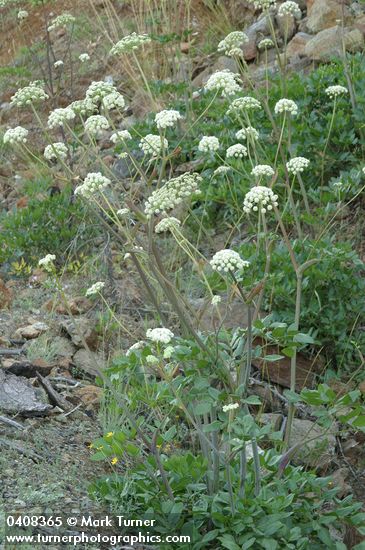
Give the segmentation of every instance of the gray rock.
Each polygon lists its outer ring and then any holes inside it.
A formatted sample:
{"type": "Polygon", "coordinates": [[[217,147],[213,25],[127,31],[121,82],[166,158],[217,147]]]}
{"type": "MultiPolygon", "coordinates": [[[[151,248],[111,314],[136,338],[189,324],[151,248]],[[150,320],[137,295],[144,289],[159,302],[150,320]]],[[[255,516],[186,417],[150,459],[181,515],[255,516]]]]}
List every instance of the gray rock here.
{"type": "Polygon", "coordinates": [[[332,429],[327,431],[310,420],[300,419],[294,419],[292,427],[292,431],[290,441],[290,447],[299,444],[298,449],[293,458],[293,462],[305,464],[310,467],[327,466],[331,461],[335,452],[337,427],[335,424],[332,429]]]}
{"type": "MultiPolygon", "coordinates": [[[[120,158],[116,160],[112,168],[113,171],[116,176],[121,179],[134,177],[138,173],[133,162],[129,156],[124,158],[120,158]]],[[[140,150],[134,150],[130,152],[132,156],[138,164],[143,157],[143,152],[140,150]]]]}
{"type": "Polygon", "coordinates": [[[27,379],[19,376],[11,375],[6,374],[4,371],[0,370],[0,411],[10,414],[18,414],[22,416],[32,416],[45,414],[53,407],[48,403],[42,402],[37,395],[36,391],[27,379]]]}
{"type": "Polygon", "coordinates": [[[74,355],[72,361],[75,367],[93,376],[97,376],[99,372],[103,369],[104,365],[104,361],[102,356],[94,352],[83,349],[79,349],[74,355]]]}
{"type": "MultiPolygon", "coordinates": [[[[335,26],[320,32],[307,43],[304,50],[305,55],[314,60],[323,61],[328,61],[335,56],[340,54],[342,50],[342,46],[341,27],[335,26]]],[[[344,43],[347,51],[355,52],[361,50],[364,44],[364,37],[362,33],[359,29],[344,28],[344,43]]]]}
{"type": "MultiPolygon", "coordinates": [[[[342,2],[335,0],[314,0],[308,11],[307,29],[312,33],[317,33],[323,30],[334,26],[337,20],[342,20],[342,2]]],[[[345,21],[349,21],[349,13],[348,8],[344,5],[345,21]]]]}

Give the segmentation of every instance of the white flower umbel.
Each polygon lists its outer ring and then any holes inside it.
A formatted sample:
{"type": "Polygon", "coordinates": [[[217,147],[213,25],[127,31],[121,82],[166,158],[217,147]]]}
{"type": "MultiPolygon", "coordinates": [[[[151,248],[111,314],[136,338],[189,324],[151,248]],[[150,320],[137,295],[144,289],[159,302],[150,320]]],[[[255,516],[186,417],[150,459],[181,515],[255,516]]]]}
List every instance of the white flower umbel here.
{"type": "Polygon", "coordinates": [[[110,129],[109,128],[109,122],[104,116],[98,115],[93,115],[86,120],[84,126],[87,133],[94,136],[98,136],[102,131],[110,129]]]}
{"type": "Polygon", "coordinates": [[[151,42],[151,38],[145,34],[141,34],[139,35],[134,32],[132,34],[125,37],[115,44],[110,51],[110,55],[119,55],[131,52],[138,49],[142,46],[151,42]]]}
{"type": "Polygon", "coordinates": [[[36,81],[29,84],[29,85],[23,88],[18,90],[11,98],[11,106],[21,107],[42,101],[47,100],[49,96],[46,93],[43,88],[43,83],[36,81]]]}
{"type": "Polygon", "coordinates": [[[90,116],[97,111],[97,105],[90,99],[85,99],[83,100],[77,100],[71,103],[69,107],[75,112],[75,114],[79,115],[82,117],[86,117],[90,116]]]}
{"type": "Polygon", "coordinates": [[[241,97],[234,100],[229,107],[226,114],[239,114],[245,111],[260,110],[261,106],[260,102],[254,98],[250,96],[244,96],[246,97],[241,97]]]}
{"type": "Polygon", "coordinates": [[[344,95],[348,93],[348,89],[343,86],[339,85],[334,85],[326,88],[325,92],[331,99],[336,98],[342,95],[344,95]]]}
{"type": "Polygon", "coordinates": [[[50,26],[48,27],[48,31],[50,32],[56,29],[56,28],[63,27],[65,28],[74,24],[76,20],[74,16],[68,13],[64,13],[54,18],[51,22],[50,26]]]}
{"type": "Polygon", "coordinates": [[[231,403],[226,405],[225,404],[222,408],[223,413],[224,412],[228,412],[235,409],[239,408],[239,403],[231,403]]]}
{"type": "Polygon", "coordinates": [[[141,340],[130,346],[126,352],[127,357],[128,356],[135,351],[136,351],[145,347],[146,343],[145,341],[141,340]]]}
{"type": "Polygon", "coordinates": [[[89,86],[86,92],[86,99],[90,100],[94,103],[98,105],[102,100],[104,98],[110,94],[118,93],[116,87],[112,84],[108,82],[102,81],[93,81],[89,86]]]}
{"type": "Polygon", "coordinates": [[[101,291],[105,286],[105,282],[102,282],[101,281],[94,283],[92,286],[87,289],[85,294],[87,297],[95,295],[101,292],[101,291]]]}
{"type": "Polygon", "coordinates": [[[247,0],[252,4],[253,4],[256,9],[260,9],[265,10],[269,9],[271,7],[275,7],[276,5],[276,0],[247,0]]]}
{"type": "Polygon", "coordinates": [[[281,4],[278,10],[278,16],[281,17],[289,16],[291,15],[297,19],[301,19],[302,13],[298,5],[295,1],[288,0],[281,4]]]}
{"type": "Polygon", "coordinates": [[[57,60],[54,64],[54,67],[57,69],[63,66],[64,64],[65,63],[61,60],[57,60]]]}
{"type": "Polygon", "coordinates": [[[51,129],[55,128],[59,126],[63,127],[65,123],[73,120],[76,116],[74,111],[71,107],[61,108],[56,109],[49,114],[47,125],[51,129]]]}
{"type": "Polygon", "coordinates": [[[211,259],[210,264],[213,270],[226,273],[231,272],[237,271],[249,266],[251,264],[247,261],[243,260],[237,252],[233,250],[229,249],[223,249],[214,254],[213,258],[211,259]]]}
{"type": "Polygon", "coordinates": [[[217,295],[214,295],[211,300],[211,304],[214,306],[216,306],[220,304],[222,300],[221,296],[217,295]]]}
{"type": "Polygon", "coordinates": [[[275,115],[276,114],[280,114],[287,113],[293,116],[297,115],[298,113],[298,107],[296,103],[292,100],[285,98],[281,98],[276,104],[274,108],[275,115]]]}
{"type": "Polygon", "coordinates": [[[198,150],[201,152],[205,153],[214,152],[218,150],[220,146],[218,138],[214,136],[204,136],[200,141],[198,146],[198,150]]]}
{"type": "Polygon", "coordinates": [[[155,121],[158,129],[165,129],[169,127],[173,127],[176,123],[178,120],[182,119],[182,117],[178,110],[163,110],[155,115],[155,121]]]}
{"type": "Polygon", "coordinates": [[[17,18],[21,21],[27,18],[29,15],[28,11],[24,10],[19,10],[18,15],[17,13],[17,18]]]}
{"type": "Polygon", "coordinates": [[[125,105],[125,101],[123,96],[118,92],[117,91],[109,94],[105,96],[102,100],[102,104],[104,109],[108,111],[110,110],[117,109],[124,109],[125,105]]]}
{"type": "Polygon", "coordinates": [[[264,214],[268,211],[272,211],[273,207],[278,205],[277,201],[277,197],[270,188],[262,186],[255,186],[247,193],[244,200],[243,209],[245,213],[256,212],[260,212],[264,214]]]}
{"type": "Polygon", "coordinates": [[[294,157],[287,162],[286,165],[288,172],[295,175],[301,172],[302,172],[309,166],[310,162],[309,160],[303,157],[294,157]]]}
{"type": "Polygon", "coordinates": [[[170,180],[161,187],[153,192],[146,202],[144,211],[148,218],[154,214],[158,214],[162,212],[166,212],[173,209],[186,199],[199,192],[199,185],[203,178],[197,173],[186,173],[170,180]]]}
{"type": "Polygon", "coordinates": [[[67,158],[68,154],[68,149],[66,145],[62,142],[56,142],[54,143],[46,146],[44,152],[44,156],[46,160],[51,161],[61,159],[59,160],[64,160],[67,158]]]}
{"type": "Polygon", "coordinates": [[[77,187],[74,191],[75,195],[80,195],[86,198],[90,198],[94,195],[100,192],[104,189],[111,184],[111,181],[100,173],[89,173],[86,177],[83,184],[77,187]]]}
{"type": "Polygon", "coordinates": [[[160,343],[167,344],[174,338],[174,333],[170,330],[166,328],[162,327],[161,328],[149,329],[146,332],[146,337],[156,343],[160,343]]]}
{"type": "Polygon", "coordinates": [[[168,142],[166,138],[161,138],[160,135],[149,134],[144,137],[140,140],[139,146],[146,155],[150,155],[156,157],[163,153],[163,149],[166,153],[168,146],[168,142]]]}
{"type": "Polygon", "coordinates": [[[240,144],[235,144],[226,149],[226,158],[242,158],[247,155],[247,149],[244,145],[240,144]]]}
{"type": "Polygon", "coordinates": [[[127,130],[119,130],[111,135],[110,140],[115,144],[124,142],[124,141],[132,139],[132,137],[129,131],[127,130]]]}
{"type": "Polygon", "coordinates": [[[241,129],[236,132],[236,137],[237,139],[246,140],[250,140],[257,141],[259,138],[259,133],[254,127],[250,126],[241,129]]]}
{"type": "Polygon", "coordinates": [[[258,49],[261,50],[270,49],[274,47],[274,42],[269,38],[263,38],[258,44],[258,49]]]}
{"type": "Polygon", "coordinates": [[[129,216],[131,212],[129,208],[122,208],[117,211],[117,216],[122,218],[125,217],[129,216]]]}
{"type": "Polygon", "coordinates": [[[223,97],[227,97],[235,94],[241,92],[241,80],[239,79],[239,75],[228,70],[224,70],[222,71],[218,71],[211,75],[208,80],[204,86],[205,90],[211,91],[220,92],[223,97]]]}
{"type": "Polygon", "coordinates": [[[5,133],[3,137],[3,140],[4,144],[14,145],[17,144],[25,144],[27,141],[27,137],[29,133],[29,131],[21,126],[18,126],[12,129],[8,129],[5,133]]]}
{"type": "Polygon", "coordinates": [[[88,53],[83,53],[79,55],[79,59],[81,63],[83,63],[90,60],[90,57],[88,53]]]}
{"type": "Polygon", "coordinates": [[[54,267],[54,261],[56,258],[57,257],[53,254],[47,254],[44,258],[40,259],[38,263],[39,267],[41,267],[45,269],[45,270],[49,272],[53,271],[54,267]]]}
{"type": "Polygon", "coordinates": [[[257,165],[252,169],[251,174],[257,178],[265,176],[268,177],[272,177],[275,173],[274,169],[271,166],[267,165],[257,165]]]}
{"type": "Polygon", "coordinates": [[[181,224],[181,223],[177,218],[173,217],[168,217],[163,219],[156,225],[155,229],[155,233],[162,233],[170,231],[175,228],[178,228],[181,224]]]}
{"type": "Polygon", "coordinates": [[[233,31],[226,36],[223,40],[219,42],[217,49],[218,52],[223,53],[228,56],[242,56],[243,52],[240,46],[248,42],[249,40],[248,36],[244,32],[240,31],[233,31]]]}
{"type": "Polygon", "coordinates": [[[225,175],[231,171],[232,169],[231,167],[227,166],[219,166],[213,173],[214,176],[220,176],[225,175]]]}

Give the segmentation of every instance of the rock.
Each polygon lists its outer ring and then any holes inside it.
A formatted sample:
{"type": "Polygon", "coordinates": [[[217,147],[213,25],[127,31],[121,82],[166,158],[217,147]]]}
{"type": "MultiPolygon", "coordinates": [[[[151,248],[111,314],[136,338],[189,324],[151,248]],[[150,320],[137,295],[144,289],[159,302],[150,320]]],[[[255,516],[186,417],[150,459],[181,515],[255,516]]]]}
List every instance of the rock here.
{"type": "Polygon", "coordinates": [[[215,306],[203,299],[198,299],[190,302],[196,313],[197,319],[197,329],[204,331],[214,331],[220,326],[229,329],[239,326],[243,327],[247,326],[247,309],[241,300],[237,299],[230,302],[226,298],[222,297],[222,301],[216,306],[215,306]]]}
{"type": "Polygon", "coordinates": [[[293,463],[301,463],[314,468],[319,466],[322,468],[328,466],[334,456],[336,444],[336,427],[327,431],[310,420],[300,419],[293,419],[292,431],[289,443],[290,447],[300,444],[293,458],[293,463]]]}
{"type": "MultiPolygon", "coordinates": [[[[116,160],[112,168],[113,171],[116,176],[121,179],[134,177],[137,173],[137,169],[135,167],[135,162],[133,162],[129,156],[124,158],[120,158],[116,160]]],[[[137,163],[141,160],[143,156],[143,152],[140,150],[132,150],[130,153],[133,158],[137,163]]]]}
{"type": "Polygon", "coordinates": [[[41,307],[45,310],[51,312],[55,311],[60,314],[65,315],[70,314],[75,315],[79,315],[88,311],[92,306],[92,302],[83,296],[68,299],[68,307],[61,301],[56,300],[58,299],[50,299],[41,307]]]}
{"type": "Polygon", "coordinates": [[[263,410],[266,412],[281,410],[282,406],[282,402],[280,400],[271,389],[268,385],[262,385],[254,382],[248,386],[248,395],[254,395],[259,397],[262,403],[263,410]]]}
{"type": "Polygon", "coordinates": [[[354,27],[358,29],[364,34],[365,34],[365,15],[363,14],[360,16],[356,17],[355,21],[354,22],[354,27]]]}
{"type": "Polygon", "coordinates": [[[362,381],[359,385],[359,389],[363,396],[364,394],[365,396],[365,381],[362,381]]]}
{"type": "Polygon", "coordinates": [[[78,347],[84,347],[84,342],[92,350],[96,349],[98,345],[98,336],[95,329],[96,325],[96,321],[88,318],[83,317],[81,318],[66,320],[61,322],[61,328],[66,331],[69,335],[73,344],[78,347]]]}
{"type": "MultiPolygon", "coordinates": [[[[338,0],[315,0],[309,4],[308,10],[307,27],[308,31],[314,34],[336,25],[336,21],[342,19],[342,3],[338,0]]],[[[348,8],[344,5],[345,23],[349,21],[349,15],[348,8]]]]}
{"type": "MultiPolygon", "coordinates": [[[[315,36],[306,44],[304,52],[307,56],[314,60],[321,61],[328,61],[335,56],[340,54],[342,50],[342,44],[341,31],[340,27],[336,26],[322,31],[315,36]]],[[[364,37],[362,33],[359,29],[344,28],[344,41],[346,50],[353,52],[361,50],[364,44],[364,37]]]]}
{"type": "Polygon", "coordinates": [[[33,378],[36,376],[36,372],[38,372],[43,376],[49,375],[52,369],[52,365],[47,364],[44,360],[40,359],[36,359],[32,362],[26,361],[13,361],[11,365],[3,369],[7,372],[18,376],[22,376],[26,378],[33,378]]]}
{"type": "MultiPolygon", "coordinates": [[[[265,351],[265,355],[283,355],[282,359],[272,362],[265,362],[263,358],[254,358],[251,365],[260,370],[262,377],[272,383],[277,384],[290,389],[290,382],[291,360],[282,354],[279,347],[274,345],[267,345],[259,338],[255,338],[253,345],[256,346],[261,345],[265,351]]],[[[299,391],[305,387],[312,388],[315,384],[316,378],[313,361],[309,360],[298,352],[297,359],[296,391],[299,391]]]]}
{"type": "Polygon", "coordinates": [[[102,388],[92,385],[88,385],[77,389],[73,392],[73,396],[80,400],[84,404],[86,409],[95,412],[99,409],[100,403],[102,396],[103,392],[102,388]]]}
{"type": "Polygon", "coordinates": [[[302,32],[298,32],[292,39],[287,46],[287,57],[290,58],[296,56],[305,56],[304,52],[306,44],[311,40],[312,36],[307,33],[302,32]]]}
{"type": "Polygon", "coordinates": [[[17,329],[14,335],[14,338],[35,339],[43,333],[47,331],[50,328],[45,323],[37,322],[30,325],[25,326],[17,329]]]}
{"type": "Polygon", "coordinates": [[[280,431],[283,421],[283,417],[281,414],[271,413],[267,413],[260,415],[258,418],[258,422],[266,426],[267,425],[271,425],[274,432],[275,431],[280,431]]]}
{"type": "Polygon", "coordinates": [[[94,352],[83,349],[79,349],[74,355],[72,361],[75,367],[93,376],[97,376],[102,369],[104,365],[104,361],[101,355],[94,352]]]}
{"type": "Polygon", "coordinates": [[[288,15],[284,16],[277,16],[276,21],[279,31],[280,35],[283,39],[287,41],[291,39],[294,35],[296,30],[296,25],[297,27],[296,21],[293,15],[288,15]]]}
{"type": "Polygon", "coordinates": [[[46,414],[52,407],[51,405],[40,401],[35,390],[27,379],[19,376],[6,374],[3,370],[0,369],[0,411],[10,414],[18,414],[22,416],[30,416],[46,414]]]}
{"type": "Polygon", "coordinates": [[[352,492],[352,489],[350,485],[345,482],[350,472],[345,468],[340,468],[331,474],[332,480],[330,483],[330,488],[334,487],[338,488],[338,492],[336,494],[336,498],[342,498],[346,496],[352,492]]]}

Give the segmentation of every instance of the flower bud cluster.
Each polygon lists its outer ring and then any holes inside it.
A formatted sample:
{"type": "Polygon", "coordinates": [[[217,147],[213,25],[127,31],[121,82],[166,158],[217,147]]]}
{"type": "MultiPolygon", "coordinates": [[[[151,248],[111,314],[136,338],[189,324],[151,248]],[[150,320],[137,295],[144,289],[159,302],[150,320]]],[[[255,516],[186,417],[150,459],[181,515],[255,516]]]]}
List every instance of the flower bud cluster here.
{"type": "Polygon", "coordinates": [[[163,219],[156,225],[155,229],[155,233],[161,233],[170,231],[175,228],[180,227],[181,223],[177,218],[173,217],[168,217],[163,219]]]}
{"type": "Polygon", "coordinates": [[[54,143],[46,146],[45,150],[44,151],[44,156],[46,160],[51,161],[60,159],[61,160],[65,160],[67,157],[68,153],[68,149],[66,145],[62,142],[56,142],[54,143]]]}
{"type": "Polygon", "coordinates": [[[139,49],[139,47],[143,45],[151,42],[151,38],[145,34],[138,35],[137,33],[133,32],[132,34],[125,37],[115,44],[110,51],[110,55],[120,55],[125,53],[129,53],[135,50],[139,49]]]}
{"type": "Polygon", "coordinates": [[[227,148],[226,153],[226,158],[242,158],[247,155],[247,149],[244,145],[240,144],[235,144],[227,148]]]}
{"type": "Polygon", "coordinates": [[[277,201],[277,197],[270,188],[263,186],[254,186],[246,195],[244,201],[243,208],[244,212],[248,214],[252,211],[257,212],[259,211],[264,214],[268,211],[272,210],[274,206],[278,205],[277,201]]]}
{"type": "Polygon", "coordinates": [[[12,145],[26,143],[27,141],[27,137],[29,133],[28,130],[20,126],[16,126],[18,127],[8,129],[5,133],[3,137],[3,141],[5,145],[6,144],[12,145]]]}
{"type": "Polygon", "coordinates": [[[51,129],[55,128],[59,126],[63,127],[66,122],[73,120],[76,116],[74,111],[70,106],[65,108],[58,108],[50,112],[47,123],[49,128],[51,129]]]}
{"type": "Polygon", "coordinates": [[[209,78],[204,87],[206,90],[211,91],[220,92],[223,97],[227,97],[235,94],[241,92],[241,81],[239,78],[238,74],[232,72],[228,70],[224,70],[222,71],[218,71],[212,74],[209,78]]]}
{"type": "Polygon", "coordinates": [[[244,32],[240,31],[233,31],[226,36],[223,40],[219,42],[218,46],[217,51],[223,53],[228,56],[232,57],[237,55],[238,56],[243,56],[243,50],[239,47],[249,41],[248,36],[244,32]]]}
{"type": "Polygon", "coordinates": [[[198,147],[198,151],[206,153],[213,152],[218,150],[220,146],[218,138],[214,136],[203,136],[203,137],[200,141],[198,147]]]}
{"type": "Polygon", "coordinates": [[[237,252],[233,250],[229,249],[223,249],[214,254],[213,258],[211,259],[210,264],[213,270],[226,273],[235,271],[240,270],[251,265],[248,261],[243,260],[237,252]]]}
{"type": "Polygon", "coordinates": [[[155,121],[158,129],[165,129],[168,127],[173,127],[176,123],[178,120],[182,119],[182,115],[176,110],[163,110],[155,115],[155,121]]]}
{"type": "Polygon", "coordinates": [[[85,131],[91,135],[97,136],[104,130],[108,130],[109,128],[109,122],[104,116],[98,115],[93,115],[88,118],[85,122],[85,131]]]}
{"type": "Polygon", "coordinates": [[[297,174],[304,171],[304,169],[308,167],[310,162],[309,160],[303,157],[294,157],[287,162],[286,165],[288,172],[293,174],[297,174]]]}
{"type": "Polygon", "coordinates": [[[146,155],[150,155],[155,157],[167,150],[168,146],[168,142],[166,138],[161,138],[161,135],[148,134],[140,140],[139,146],[146,155]]]}
{"type": "Polygon", "coordinates": [[[43,88],[43,83],[38,81],[34,81],[27,86],[18,90],[11,98],[11,105],[19,107],[25,106],[34,103],[47,100],[49,96],[46,93],[43,88]]]}
{"type": "Polygon", "coordinates": [[[85,198],[89,198],[93,195],[101,191],[111,184],[111,181],[100,173],[89,173],[86,177],[83,184],[79,186],[75,189],[75,195],[79,194],[85,198]]]}

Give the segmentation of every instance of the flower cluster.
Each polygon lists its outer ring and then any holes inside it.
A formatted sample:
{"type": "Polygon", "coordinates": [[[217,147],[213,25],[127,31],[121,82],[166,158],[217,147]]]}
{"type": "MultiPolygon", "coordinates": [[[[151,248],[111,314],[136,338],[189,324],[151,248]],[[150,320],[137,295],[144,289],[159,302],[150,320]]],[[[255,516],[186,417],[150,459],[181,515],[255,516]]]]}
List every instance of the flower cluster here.
{"type": "Polygon", "coordinates": [[[264,214],[268,211],[272,210],[274,206],[278,206],[277,199],[277,195],[275,195],[271,189],[263,186],[254,186],[246,195],[244,201],[243,209],[245,213],[249,213],[251,210],[255,212],[259,211],[264,214]]]}
{"type": "Polygon", "coordinates": [[[81,100],[76,100],[69,105],[71,106],[69,106],[74,112],[82,117],[89,116],[96,112],[97,108],[97,106],[89,99],[85,99],[81,100]]]}
{"type": "Polygon", "coordinates": [[[207,81],[204,87],[206,90],[211,91],[220,92],[223,97],[227,97],[235,94],[241,92],[240,80],[237,74],[233,73],[227,69],[222,71],[218,71],[211,75],[207,81]]]}
{"type": "Polygon", "coordinates": [[[258,43],[258,47],[260,50],[269,49],[274,47],[274,42],[269,38],[264,38],[258,43]]]}
{"type": "Polygon", "coordinates": [[[83,53],[79,55],[79,59],[81,63],[83,63],[91,59],[90,58],[90,57],[88,53],[83,53]]]}
{"type": "Polygon", "coordinates": [[[231,167],[227,166],[218,166],[220,167],[216,168],[213,174],[214,176],[218,176],[225,175],[231,171],[232,169],[231,167]]]}
{"type": "Polygon", "coordinates": [[[284,17],[290,15],[294,16],[296,18],[300,19],[302,14],[297,2],[290,0],[288,0],[281,4],[278,10],[278,16],[280,17],[284,17]]]}
{"type": "Polygon", "coordinates": [[[250,140],[257,141],[259,138],[259,133],[254,127],[250,126],[241,129],[236,132],[236,138],[239,139],[246,140],[250,140]]]}
{"type": "Polygon", "coordinates": [[[164,150],[166,151],[168,147],[168,142],[166,138],[161,138],[161,135],[148,134],[140,140],[139,146],[145,154],[150,155],[154,157],[160,155],[164,150]]]}
{"type": "Polygon", "coordinates": [[[17,18],[21,21],[27,18],[29,15],[28,11],[24,10],[19,10],[18,15],[17,13],[17,18]]]}
{"type": "Polygon", "coordinates": [[[43,88],[43,82],[34,81],[27,86],[23,88],[18,90],[11,99],[11,105],[19,107],[25,106],[34,103],[47,100],[49,96],[46,93],[43,88]]]}
{"type": "Polygon", "coordinates": [[[235,409],[239,408],[239,403],[231,403],[226,405],[225,404],[222,408],[223,413],[224,412],[228,412],[235,409]]]}
{"type": "Polygon", "coordinates": [[[203,178],[197,173],[186,173],[170,180],[163,186],[159,189],[155,190],[147,200],[145,204],[145,214],[150,218],[153,214],[157,214],[171,210],[181,203],[185,199],[200,191],[199,190],[199,185],[203,178]]]}
{"type": "Polygon", "coordinates": [[[75,23],[76,20],[74,16],[68,13],[65,13],[58,16],[52,20],[50,26],[48,27],[48,31],[50,32],[57,28],[62,27],[66,27],[75,23]]]}
{"type": "Polygon", "coordinates": [[[289,114],[294,116],[298,114],[298,107],[296,103],[292,100],[284,98],[278,101],[275,106],[274,109],[275,114],[289,113],[289,114]]]}
{"type": "Polygon", "coordinates": [[[165,129],[168,127],[173,127],[178,120],[183,118],[182,117],[178,110],[163,110],[155,115],[155,121],[158,129],[165,129]]]}
{"type": "Polygon", "coordinates": [[[56,109],[49,114],[48,121],[47,123],[49,128],[52,129],[58,126],[63,126],[67,122],[73,120],[76,116],[74,111],[70,106],[65,108],[60,108],[56,109]]]}
{"type": "Polygon", "coordinates": [[[275,6],[276,4],[276,0],[249,0],[250,3],[253,3],[255,8],[265,10],[275,6]]]}
{"type": "Polygon", "coordinates": [[[151,42],[151,38],[145,34],[138,35],[137,33],[133,32],[132,34],[125,37],[115,44],[110,51],[110,55],[118,55],[131,52],[138,49],[141,46],[150,42],[151,42]]]}
{"type": "Polygon", "coordinates": [[[125,101],[123,96],[122,96],[119,92],[115,91],[103,97],[102,102],[103,108],[108,111],[114,109],[124,109],[125,105],[125,101]]]}
{"type": "Polygon", "coordinates": [[[66,145],[62,142],[56,142],[54,143],[46,146],[44,152],[44,156],[48,161],[59,160],[57,159],[65,160],[67,157],[68,153],[68,149],[66,145]]]}
{"type": "Polygon", "coordinates": [[[146,342],[141,340],[130,346],[126,352],[127,357],[128,356],[132,354],[131,353],[135,351],[143,348],[146,344],[146,342]]]}
{"type": "Polygon", "coordinates": [[[28,134],[28,130],[20,126],[16,126],[18,127],[8,129],[5,133],[3,139],[4,144],[10,144],[10,145],[26,143],[28,134]]]}
{"type": "Polygon", "coordinates": [[[219,42],[217,50],[221,52],[230,57],[235,56],[242,56],[244,51],[239,47],[243,44],[248,42],[249,40],[247,36],[244,32],[238,31],[233,31],[226,36],[223,40],[219,42]]]}
{"type": "Polygon", "coordinates": [[[75,189],[75,195],[79,194],[86,198],[90,198],[93,195],[101,191],[109,185],[110,185],[111,181],[100,173],[89,173],[86,177],[83,184],[79,186],[75,189]]]}
{"type": "Polygon", "coordinates": [[[288,172],[293,174],[297,174],[304,171],[304,169],[308,167],[310,162],[309,160],[303,157],[294,157],[288,161],[286,165],[288,172]]]}
{"type": "Polygon", "coordinates": [[[227,273],[231,271],[241,270],[242,269],[249,266],[249,262],[242,259],[238,253],[230,249],[223,249],[214,254],[214,255],[210,262],[212,269],[219,272],[223,272],[227,273]]]}
{"type": "Polygon", "coordinates": [[[39,266],[44,268],[46,271],[51,272],[53,269],[54,265],[53,263],[56,258],[57,257],[53,254],[47,254],[44,258],[40,259],[38,263],[39,266]]]}
{"type": "Polygon", "coordinates": [[[347,88],[343,87],[345,86],[338,85],[334,85],[327,88],[326,88],[325,92],[331,99],[336,98],[341,95],[347,94],[348,92],[347,88]]]}
{"type": "Polygon", "coordinates": [[[85,127],[86,132],[92,135],[97,136],[104,130],[107,130],[109,127],[109,123],[107,119],[103,116],[99,115],[93,115],[88,118],[85,122],[84,128],[85,127]]]}
{"type": "Polygon", "coordinates": [[[127,130],[119,130],[111,135],[110,140],[115,144],[117,144],[119,142],[123,142],[123,141],[132,139],[132,137],[129,131],[127,130]]]}
{"type": "Polygon", "coordinates": [[[87,289],[85,294],[88,298],[88,296],[92,296],[101,292],[105,285],[105,282],[102,282],[101,281],[94,283],[92,286],[87,289]]]}
{"type": "Polygon", "coordinates": [[[162,327],[163,328],[148,329],[146,332],[146,337],[156,343],[160,343],[167,344],[171,341],[174,336],[174,333],[170,330],[166,328],[162,327]]]}
{"type": "Polygon", "coordinates": [[[262,108],[258,100],[250,96],[241,97],[234,100],[229,107],[226,114],[232,114],[239,113],[243,111],[257,110],[262,108]]]}
{"type": "Polygon", "coordinates": [[[181,225],[181,223],[177,218],[173,217],[168,217],[163,219],[156,225],[155,229],[155,233],[161,233],[171,231],[171,229],[177,228],[177,227],[181,225]]]}
{"type": "Polygon", "coordinates": [[[117,216],[119,217],[123,217],[127,216],[131,213],[129,208],[122,208],[117,211],[117,216]]]}
{"type": "Polygon", "coordinates": [[[226,153],[226,158],[242,158],[247,155],[247,149],[244,145],[240,144],[235,144],[227,148],[226,153]]]}
{"type": "Polygon", "coordinates": [[[256,165],[252,170],[251,174],[256,177],[261,177],[263,176],[272,177],[275,173],[274,169],[271,166],[267,165],[256,165]]]}
{"type": "Polygon", "coordinates": [[[220,146],[218,138],[214,136],[203,136],[203,137],[200,141],[198,146],[198,150],[205,153],[217,151],[218,150],[220,146]]]}
{"type": "Polygon", "coordinates": [[[211,305],[216,306],[217,306],[221,303],[222,299],[221,296],[217,295],[214,295],[211,300],[211,305]]]}
{"type": "Polygon", "coordinates": [[[109,95],[114,93],[118,93],[114,85],[108,82],[102,81],[93,81],[89,86],[86,92],[86,98],[92,102],[97,105],[102,101],[102,99],[109,95]]]}
{"type": "Polygon", "coordinates": [[[63,66],[64,64],[65,63],[61,60],[57,60],[54,64],[54,66],[56,69],[63,66]]]}

